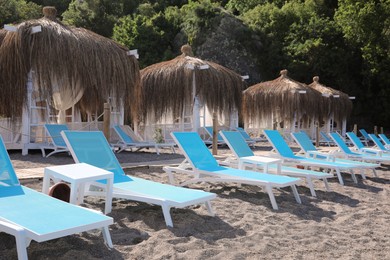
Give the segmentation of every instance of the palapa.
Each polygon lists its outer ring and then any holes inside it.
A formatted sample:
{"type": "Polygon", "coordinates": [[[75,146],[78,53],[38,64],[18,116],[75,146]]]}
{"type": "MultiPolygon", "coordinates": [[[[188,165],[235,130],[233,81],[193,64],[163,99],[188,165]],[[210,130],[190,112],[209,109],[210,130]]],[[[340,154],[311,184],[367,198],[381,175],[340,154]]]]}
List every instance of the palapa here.
{"type": "Polygon", "coordinates": [[[346,119],[350,114],[352,110],[352,103],[348,95],[340,91],[327,86],[323,85],[319,82],[319,76],[313,77],[313,82],[309,86],[315,89],[327,97],[328,105],[328,114],[330,118],[333,115],[334,120],[341,122],[341,121],[346,119]]]}
{"type": "Polygon", "coordinates": [[[224,113],[229,113],[240,108],[241,104],[241,93],[245,86],[245,83],[240,75],[231,70],[213,62],[202,60],[198,58],[192,57],[192,51],[190,46],[185,45],[181,48],[183,54],[171,60],[151,65],[141,70],[141,77],[143,92],[143,98],[141,107],[142,113],[142,121],[144,121],[149,117],[153,118],[157,121],[169,112],[175,118],[181,117],[185,106],[193,103],[194,96],[197,96],[208,108],[211,112],[224,113]],[[195,66],[208,65],[209,69],[199,70],[195,70],[196,90],[193,94],[193,71],[187,66],[195,66]]]}
{"type": "Polygon", "coordinates": [[[280,72],[281,76],[274,80],[259,83],[250,87],[243,92],[243,114],[245,122],[259,123],[272,117],[279,119],[279,123],[289,124],[289,125],[303,118],[307,120],[313,119],[319,120],[326,115],[324,112],[323,105],[324,99],[318,91],[292,79],[287,76],[287,70],[283,70],[280,72]]]}
{"type": "MultiPolygon", "coordinates": [[[[0,115],[13,118],[21,116],[23,108],[27,103],[27,87],[28,73],[32,72],[34,84],[40,98],[44,100],[50,100],[55,92],[65,93],[76,96],[76,92],[84,91],[80,105],[87,113],[102,110],[102,104],[107,101],[109,97],[117,104],[123,103],[125,109],[132,108],[131,113],[136,114],[140,92],[140,78],[138,62],[134,56],[127,56],[125,47],[107,38],[103,37],[85,29],[66,26],[56,19],[56,11],[54,7],[45,7],[43,11],[45,16],[40,19],[26,21],[17,25],[17,32],[6,32],[0,47],[0,88],[2,92],[0,96],[0,115]],[[31,29],[36,26],[41,26],[41,32],[32,34],[31,29]]],[[[0,39],[4,33],[0,32],[0,39]]]]}

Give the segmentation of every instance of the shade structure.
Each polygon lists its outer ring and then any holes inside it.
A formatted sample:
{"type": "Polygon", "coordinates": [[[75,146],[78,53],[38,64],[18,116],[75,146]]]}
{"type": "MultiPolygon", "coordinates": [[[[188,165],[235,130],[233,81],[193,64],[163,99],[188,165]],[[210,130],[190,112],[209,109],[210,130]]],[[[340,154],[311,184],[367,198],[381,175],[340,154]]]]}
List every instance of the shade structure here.
{"type": "Polygon", "coordinates": [[[263,121],[269,120],[270,118],[279,123],[283,122],[283,125],[292,125],[301,120],[318,120],[326,115],[323,108],[324,102],[324,97],[318,91],[288,77],[287,74],[287,70],[282,70],[279,77],[274,80],[259,83],[250,87],[243,92],[243,110],[244,122],[250,122],[255,125],[259,125],[263,121]]]}
{"type": "Polygon", "coordinates": [[[127,49],[116,42],[85,29],[66,26],[56,19],[56,10],[52,7],[45,7],[43,11],[45,16],[41,19],[25,21],[17,25],[17,32],[7,31],[0,46],[0,88],[2,92],[0,96],[0,115],[6,117],[19,117],[27,103],[27,90],[28,74],[32,75],[35,94],[44,100],[50,100],[57,96],[57,103],[65,99],[72,100],[80,99],[81,107],[87,111],[95,111],[110,98],[112,102],[118,103],[122,102],[125,108],[132,107],[132,113],[136,113],[140,91],[140,78],[138,62],[134,56],[127,55],[127,49]]]}
{"type": "Polygon", "coordinates": [[[245,84],[241,76],[231,70],[213,62],[200,59],[192,56],[192,51],[190,46],[186,45],[182,47],[182,55],[171,60],[151,65],[141,70],[142,90],[143,96],[141,109],[142,113],[141,122],[152,116],[156,121],[160,119],[168,113],[175,118],[181,117],[184,109],[186,105],[193,105],[196,96],[210,111],[221,113],[228,113],[234,110],[238,110],[241,105],[241,93],[244,88],[245,84]]]}
{"type": "Polygon", "coordinates": [[[0,29],[0,46],[1,46],[5,36],[7,32],[6,30],[0,29]]]}
{"type": "Polygon", "coordinates": [[[348,95],[340,91],[324,85],[319,82],[319,77],[314,75],[313,81],[309,86],[318,91],[324,96],[326,97],[326,104],[328,117],[332,117],[335,120],[339,122],[346,119],[350,114],[352,110],[352,103],[348,95]]]}

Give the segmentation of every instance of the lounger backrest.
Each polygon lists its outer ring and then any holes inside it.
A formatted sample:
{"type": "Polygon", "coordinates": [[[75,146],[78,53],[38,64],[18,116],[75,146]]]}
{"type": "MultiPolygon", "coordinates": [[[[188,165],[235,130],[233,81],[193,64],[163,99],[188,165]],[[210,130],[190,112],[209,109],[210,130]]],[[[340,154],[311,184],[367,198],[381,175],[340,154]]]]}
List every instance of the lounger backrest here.
{"type": "Polygon", "coordinates": [[[244,137],[239,132],[233,131],[220,131],[220,133],[222,137],[229,147],[238,158],[249,156],[254,156],[253,152],[245,141],[244,137]]]}
{"type": "Polygon", "coordinates": [[[386,151],[387,149],[385,147],[378,138],[375,134],[369,134],[369,138],[374,142],[376,146],[378,146],[379,149],[386,151]]]}
{"type": "Polygon", "coordinates": [[[390,141],[385,134],[379,134],[379,136],[387,146],[388,145],[390,144],[390,141]]]}
{"type": "Polygon", "coordinates": [[[329,134],[333,140],[342,151],[347,154],[352,154],[352,152],[342,139],[338,133],[329,133],[329,134]]]}
{"type": "Polygon", "coordinates": [[[364,129],[360,129],[359,131],[366,140],[370,140],[369,136],[366,130],[364,129]]]}
{"type": "Polygon", "coordinates": [[[200,169],[208,169],[213,167],[217,167],[219,166],[217,162],[204,143],[200,137],[196,132],[172,132],[171,135],[177,144],[181,149],[184,153],[186,158],[195,168],[200,169]]]}
{"type": "Polygon", "coordinates": [[[296,133],[291,133],[293,137],[300,146],[305,152],[311,151],[315,151],[317,150],[315,146],[313,144],[309,137],[308,137],[306,133],[302,132],[294,132],[296,133]]]}
{"type": "Polygon", "coordinates": [[[103,133],[99,131],[63,131],[62,135],[76,163],[85,163],[110,171],[114,173],[114,181],[115,183],[119,182],[120,177],[125,175],[122,169],[120,164],[117,159],[107,141],[103,133]]]}
{"type": "MultiPolygon", "coordinates": [[[[213,136],[213,127],[209,126],[205,127],[204,127],[209,135],[210,135],[211,139],[213,136]]],[[[217,136],[217,140],[221,142],[223,142],[223,138],[222,137],[218,132],[217,136]]]]}
{"type": "Polygon", "coordinates": [[[327,134],[321,131],[320,133],[322,137],[323,137],[325,141],[330,142],[332,142],[332,140],[326,135],[327,134]]]}
{"type": "Polygon", "coordinates": [[[265,134],[268,140],[272,145],[275,150],[282,156],[284,157],[291,158],[295,157],[294,153],[285,141],[280,133],[276,130],[264,130],[264,134],[265,134]]]}
{"type": "Polygon", "coordinates": [[[14,169],[3,141],[2,137],[0,135],[0,189],[5,186],[19,186],[20,184],[16,174],[15,173],[14,169]]]}
{"type": "Polygon", "coordinates": [[[364,144],[360,141],[360,139],[354,134],[356,133],[351,132],[347,132],[346,134],[348,137],[357,148],[360,149],[365,148],[364,144]]]}
{"type": "Polygon", "coordinates": [[[66,144],[64,140],[61,135],[61,131],[65,131],[69,130],[68,126],[64,124],[45,124],[45,127],[52,140],[53,144],[60,147],[66,147],[66,144]]]}
{"type": "Polygon", "coordinates": [[[242,135],[245,140],[252,140],[252,139],[246,131],[242,127],[238,127],[236,128],[238,132],[242,135]]]}
{"type": "Polygon", "coordinates": [[[114,128],[114,129],[123,142],[127,144],[134,143],[134,140],[127,134],[123,130],[119,125],[115,125],[114,128]]]}

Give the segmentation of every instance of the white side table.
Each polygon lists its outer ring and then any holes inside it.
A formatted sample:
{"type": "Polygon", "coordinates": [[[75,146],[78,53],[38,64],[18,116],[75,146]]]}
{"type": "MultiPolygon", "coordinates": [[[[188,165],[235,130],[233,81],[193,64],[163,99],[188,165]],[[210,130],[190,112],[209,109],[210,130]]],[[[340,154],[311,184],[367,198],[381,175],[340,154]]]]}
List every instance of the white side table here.
{"type": "Polygon", "coordinates": [[[253,164],[257,166],[261,165],[262,167],[263,165],[263,172],[265,173],[269,173],[268,169],[269,167],[269,165],[276,164],[277,166],[277,174],[280,174],[281,172],[281,165],[282,161],[283,160],[274,158],[259,156],[245,156],[247,157],[243,157],[239,158],[238,167],[240,169],[244,169],[246,163],[247,164],[253,164]]]}
{"type": "Polygon", "coordinates": [[[70,203],[78,205],[78,204],[82,203],[84,196],[84,190],[85,184],[95,181],[100,180],[107,180],[106,185],[105,200],[105,214],[111,213],[112,205],[113,177],[113,173],[97,167],[84,163],[74,164],[64,165],[58,166],[46,167],[44,171],[44,175],[42,191],[43,193],[48,194],[51,179],[56,182],[61,181],[61,180],[70,183],[71,185],[70,203]]]}

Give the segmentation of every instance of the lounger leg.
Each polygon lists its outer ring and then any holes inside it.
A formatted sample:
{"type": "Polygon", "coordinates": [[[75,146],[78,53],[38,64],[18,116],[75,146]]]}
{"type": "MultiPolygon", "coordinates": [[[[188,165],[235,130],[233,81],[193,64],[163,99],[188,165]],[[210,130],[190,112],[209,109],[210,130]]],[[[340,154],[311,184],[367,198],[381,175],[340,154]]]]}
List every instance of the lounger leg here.
{"type": "Polygon", "coordinates": [[[176,184],[172,170],[165,168],[163,169],[167,172],[168,176],[169,182],[171,185],[176,185],[176,184]]]}
{"type": "Polygon", "coordinates": [[[210,201],[206,201],[208,202],[205,202],[205,205],[208,211],[210,216],[215,216],[215,214],[211,206],[211,205],[210,201]]]}
{"type": "Polygon", "coordinates": [[[323,178],[323,180],[325,187],[327,191],[330,191],[330,188],[328,182],[326,178],[323,178]]]}
{"type": "Polygon", "coordinates": [[[170,207],[166,206],[167,205],[162,205],[162,208],[165,221],[167,226],[169,227],[173,227],[173,223],[170,213],[170,207]]]}
{"type": "Polygon", "coordinates": [[[366,175],[365,177],[364,169],[361,169],[361,175],[364,180],[366,180],[366,175]]]}
{"type": "Polygon", "coordinates": [[[337,177],[338,175],[339,183],[342,185],[344,185],[344,181],[343,180],[339,169],[337,169],[336,171],[337,177]]]}
{"type": "Polygon", "coordinates": [[[357,179],[355,174],[354,174],[352,170],[349,172],[351,172],[351,176],[355,184],[356,182],[357,184],[357,179]]]}
{"type": "Polygon", "coordinates": [[[316,193],[314,187],[313,182],[309,176],[308,178],[307,176],[306,181],[308,185],[312,196],[315,197],[316,197],[316,193]]]}
{"type": "Polygon", "coordinates": [[[377,173],[375,169],[373,169],[373,173],[375,177],[378,177],[377,173]]]}
{"type": "Polygon", "coordinates": [[[302,204],[300,197],[297,190],[296,185],[291,185],[292,190],[295,198],[297,202],[297,203],[302,204]]]}
{"type": "Polygon", "coordinates": [[[113,244],[111,238],[111,236],[109,232],[108,226],[104,226],[106,227],[103,227],[102,231],[103,237],[105,242],[109,248],[113,248],[113,244]]]}
{"type": "Polygon", "coordinates": [[[158,145],[156,143],[155,147],[157,155],[160,155],[158,145]]]}
{"type": "Polygon", "coordinates": [[[19,260],[26,260],[28,259],[27,252],[27,242],[26,233],[24,229],[16,225],[10,223],[4,222],[0,220],[0,229],[1,231],[9,234],[14,236],[15,237],[17,253],[18,257],[19,260]]]}
{"type": "Polygon", "coordinates": [[[271,203],[272,206],[274,210],[278,210],[278,206],[277,205],[276,200],[273,193],[272,188],[270,185],[266,185],[265,187],[270,199],[271,203]]]}

